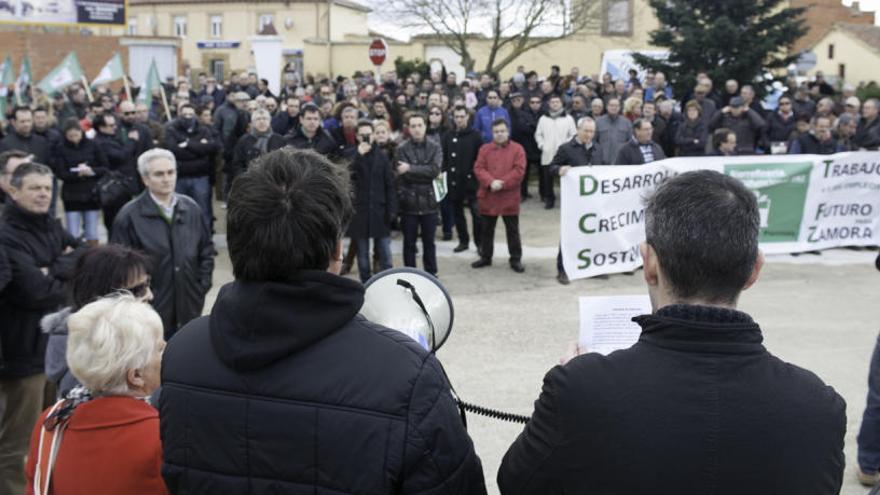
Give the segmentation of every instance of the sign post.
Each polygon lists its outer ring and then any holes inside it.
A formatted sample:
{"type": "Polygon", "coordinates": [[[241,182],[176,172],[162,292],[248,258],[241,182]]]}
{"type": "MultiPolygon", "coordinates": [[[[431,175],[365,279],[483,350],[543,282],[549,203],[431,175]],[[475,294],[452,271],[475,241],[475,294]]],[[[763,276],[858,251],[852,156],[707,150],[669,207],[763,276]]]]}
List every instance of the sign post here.
{"type": "Polygon", "coordinates": [[[386,60],[387,52],[387,45],[383,39],[379,38],[375,38],[371,43],[369,47],[369,57],[371,61],[376,68],[375,81],[377,85],[381,82],[381,67],[386,60]]]}

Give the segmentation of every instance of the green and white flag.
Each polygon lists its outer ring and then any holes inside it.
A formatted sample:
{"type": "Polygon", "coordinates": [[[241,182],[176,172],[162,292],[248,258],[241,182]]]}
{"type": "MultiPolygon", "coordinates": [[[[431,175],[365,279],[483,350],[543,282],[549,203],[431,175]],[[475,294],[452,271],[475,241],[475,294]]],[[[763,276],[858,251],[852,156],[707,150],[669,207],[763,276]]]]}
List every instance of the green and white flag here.
{"type": "Polygon", "coordinates": [[[8,102],[8,86],[14,83],[14,76],[11,57],[7,56],[0,66],[0,119],[5,119],[8,102]]]}
{"type": "Polygon", "coordinates": [[[152,107],[153,90],[158,89],[161,83],[156,64],[154,59],[152,59],[146,80],[141,86],[140,90],[136,99],[137,103],[145,103],[148,108],[152,107]]]}
{"type": "Polygon", "coordinates": [[[75,52],[71,52],[68,56],[41,81],[38,86],[44,93],[48,95],[61,90],[74,83],[79,82],[83,79],[84,74],[76,56],[75,52]]]}
{"type": "Polygon", "coordinates": [[[16,94],[17,93],[23,101],[29,96],[27,93],[27,88],[33,81],[31,69],[31,65],[28,55],[23,58],[18,80],[17,78],[15,85],[16,94]]]}
{"type": "Polygon", "coordinates": [[[94,87],[101,84],[105,84],[122,78],[124,77],[124,71],[121,56],[117,53],[107,62],[92,82],[90,86],[94,87]]]}
{"type": "Polygon", "coordinates": [[[13,65],[11,57],[7,55],[7,56],[0,67],[0,85],[6,87],[13,84],[15,80],[13,65]]]}

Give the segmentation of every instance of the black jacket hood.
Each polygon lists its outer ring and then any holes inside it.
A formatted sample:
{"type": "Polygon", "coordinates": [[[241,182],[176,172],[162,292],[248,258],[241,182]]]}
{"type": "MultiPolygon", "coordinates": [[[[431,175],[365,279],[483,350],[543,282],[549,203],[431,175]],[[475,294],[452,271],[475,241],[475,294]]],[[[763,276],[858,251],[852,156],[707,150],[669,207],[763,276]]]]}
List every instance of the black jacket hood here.
{"type": "Polygon", "coordinates": [[[345,325],[358,313],[364,301],[364,287],[357,282],[322,271],[302,271],[286,282],[246,282],[238,281],[228,284],[221,289],[210,316],[210,333],[212,345],[223,363],[236,370],[249,371],[265,367],[322,339],[345,325]]]}

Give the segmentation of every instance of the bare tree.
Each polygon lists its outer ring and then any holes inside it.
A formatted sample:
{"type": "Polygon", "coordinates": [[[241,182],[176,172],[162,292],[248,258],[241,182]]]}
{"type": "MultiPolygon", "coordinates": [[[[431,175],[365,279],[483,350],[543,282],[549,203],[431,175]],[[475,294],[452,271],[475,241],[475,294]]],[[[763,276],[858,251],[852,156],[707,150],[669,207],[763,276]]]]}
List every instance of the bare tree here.
{"type": "Polygon", "coordinates": [[[435,37],[461,57],[461,65],[468,71],[473,71],[476,61],[472,52],[472,43],[478,41],[489,43],[489,52],[484,71],[498,72],[525,52],[549,43],[599,28],[602,0],[386,0],[379,8],[405,27],[425,32],[435,37]]]}

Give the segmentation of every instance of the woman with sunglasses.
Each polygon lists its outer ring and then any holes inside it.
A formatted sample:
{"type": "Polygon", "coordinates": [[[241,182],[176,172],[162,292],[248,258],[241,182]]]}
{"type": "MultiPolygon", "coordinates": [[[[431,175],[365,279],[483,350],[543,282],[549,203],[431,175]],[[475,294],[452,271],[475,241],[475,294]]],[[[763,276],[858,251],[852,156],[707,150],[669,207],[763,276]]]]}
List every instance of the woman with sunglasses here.
{"type": "Polygon", "coordinates": [[[151,259],[141,252],[113,244],[88,249],[78,260],[72,281],[72,305],[43,318],[41,325],[43,331],[49,334],[45,363],[47,378],[57,385],[58,396],[63,397],[72,389],[79,385],[78,380],[70,373],[66,357],[68,333],[67,322],[70,315],[93,301],[113,293],[122,292],[130,293],[139,301],[150,303],[153,298],[149,276],[151,265],[151,259]]]}

